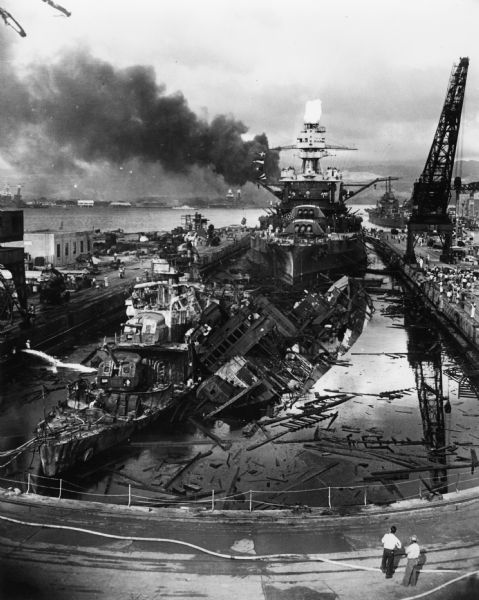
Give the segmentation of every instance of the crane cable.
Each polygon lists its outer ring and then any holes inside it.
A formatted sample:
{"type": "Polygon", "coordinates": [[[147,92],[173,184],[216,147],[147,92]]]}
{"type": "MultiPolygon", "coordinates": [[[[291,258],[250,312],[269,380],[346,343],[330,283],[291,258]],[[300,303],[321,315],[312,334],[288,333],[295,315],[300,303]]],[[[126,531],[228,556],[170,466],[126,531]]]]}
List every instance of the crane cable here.
{"type": "MultiPolygon", "coordinates": [[[[181,540],[170,538],[142,537],[138,536],[129,536],[106,533],[90,529],[66,525],[60,525],[44,523],[29,522],[0,515],[0,520],[22,525],[41,528],[56,529],[84,533],[105,538],[127,541],[151,542],[176,544],[188,547],[209,555],[230,560],[250,561],[273,560],[292,558],[296,558],[301,555],[294,554],[248,555],[234,555],[216,552],[195,544],[181,540]]],[[[465,578],[475,575],[479,575],[479,570],[475,570],[461,575],[443,584],[432,589],[417,595],[404,598],[401,600],[414,600],[425,597],[439,590],[465,578]]],[[[361,566],[341,561],[329,559],[321,556],[315,555],[314,560],[334,565],[341,566],[356,570],[379,572],[380,568],[361,566]]],[[[446,569],[436,570],[420,570],[423,572],[440,574],[447,573],[457,573],[457,570],[446,569]]]]}

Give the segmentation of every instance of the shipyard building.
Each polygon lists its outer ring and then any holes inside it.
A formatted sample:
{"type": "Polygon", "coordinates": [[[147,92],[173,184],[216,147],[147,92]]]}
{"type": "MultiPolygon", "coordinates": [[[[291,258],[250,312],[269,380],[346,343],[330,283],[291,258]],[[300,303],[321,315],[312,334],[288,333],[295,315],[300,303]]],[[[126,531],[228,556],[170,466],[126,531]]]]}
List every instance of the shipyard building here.
{"type": "Polygon", "coordinates": [[[45,230],[47,231],[25,232],[23,244],[25,254],[29,255],[29,259],[32,261],[34,266],[44,266],[48,264],[57,267],[66,266],[75,264],[77,257],[83,254],[91,252],[92,244],[90,236],[91,232],[86,231],[78,232],[70,232],[45,230]]]}

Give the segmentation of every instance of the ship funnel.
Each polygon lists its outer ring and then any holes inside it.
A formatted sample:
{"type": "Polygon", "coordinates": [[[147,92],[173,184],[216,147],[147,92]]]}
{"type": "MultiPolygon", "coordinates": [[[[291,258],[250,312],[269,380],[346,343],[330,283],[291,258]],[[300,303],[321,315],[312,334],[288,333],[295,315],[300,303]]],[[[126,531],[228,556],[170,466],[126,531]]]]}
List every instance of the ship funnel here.
{"type": "Polygon", "coordinates": [[[320,99],[308,101],[306,103],[304,118],[304,123],[309,124],[318,124],[320,121],[322,110],[322,103],[320,99]]]}

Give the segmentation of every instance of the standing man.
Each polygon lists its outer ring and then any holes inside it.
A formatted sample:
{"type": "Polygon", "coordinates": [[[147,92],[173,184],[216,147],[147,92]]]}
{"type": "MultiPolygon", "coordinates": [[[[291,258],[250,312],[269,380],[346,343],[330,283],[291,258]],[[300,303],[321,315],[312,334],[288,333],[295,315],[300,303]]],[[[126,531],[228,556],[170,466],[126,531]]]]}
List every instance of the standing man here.
{"type": "Polygon", "coordinates": [[[417,577],[417,573],[416,566],[417,566],[420,553],[420,548],[417,542],[417,538],[414,534],[411,538],[410,543],[405,549],[407,557],[407,561],[406,568],[404,576],[402,583],[403,586],[416,585],[417,577]]]}
{"type": "Polygon", "coordinates": [[[386,578],[392,578],[394,570],[394,552],[396,548],[399,549],[401,548],[401,543],[395,534],[397,530],[396,526],[391,526],[390,533],[386,533],[381,540],[383,545],[383,554],[381,566],[381,571],[386,574],[386,578]]]}

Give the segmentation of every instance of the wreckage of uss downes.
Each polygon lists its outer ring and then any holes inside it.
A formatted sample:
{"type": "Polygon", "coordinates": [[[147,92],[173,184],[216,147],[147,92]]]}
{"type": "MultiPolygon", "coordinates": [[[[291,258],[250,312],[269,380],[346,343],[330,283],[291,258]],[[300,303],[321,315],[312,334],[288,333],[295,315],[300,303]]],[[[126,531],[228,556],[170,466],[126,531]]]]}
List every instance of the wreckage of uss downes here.
{"type": "Polygon", "coordinates": [[[325,294],[306,291],[288,310],[280,309],[262,293],[253,293],[226,312],[221,303],[212,303],[203,311],[199,325],[187,333],[188,341],[193,347],[201,381],[197,389],[196,411],[208,418],[224,412],[237,411],[261,405],[273,404],[281,400],[292,402],[306,392],[356,340],[370,316],[372,309],[371,301],[360,280],[344,276],[331,285],[325,294]]]}

